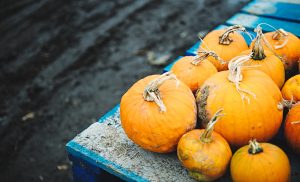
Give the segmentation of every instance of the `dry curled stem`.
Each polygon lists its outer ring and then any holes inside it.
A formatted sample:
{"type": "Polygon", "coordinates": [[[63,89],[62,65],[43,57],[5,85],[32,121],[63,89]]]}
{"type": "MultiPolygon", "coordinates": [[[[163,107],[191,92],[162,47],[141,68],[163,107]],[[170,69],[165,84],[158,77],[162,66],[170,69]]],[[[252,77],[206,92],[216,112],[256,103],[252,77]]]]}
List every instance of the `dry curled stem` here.
{"type": "Polygon", "coordinates": [[[162,100],[159,88],[165,81],[173,79],[176,80],[178,85],[179,83],[175,75],[170,72],[166,72],[150,82],[146,87],[144,91],[143,96],[145,101],[153,102],[154,101],[159,107],[161,112],[166,112],[166,108],[162,100]]]}
{"type": "Polygon", "coordinates": [[[263,36],[262,30],[260,26],[258,26],[254,31],[257,33],[256,38],[254,40],[254,45],[252,51],[253,55],[252,53],[252,59],[257,60],[262,60],[267,56],[265,56],[263,47],[261,41],[262,40],[266,43],[264,44],[269,44],[267,40],[265,39],[264,38],[264,34],[263,36]]]}
{"type": "Polygon", "coordinates": [[[281,28],[276,31],[275,32],[272,37],[273,40],[277,40],[278,41],[274,47],[275,49],[279,49],[283,47],[287,44],[288,40],[288,33],[283,29],[281,28]]]}
{"type": "Polygon", "coordinates": [[[197,66],[200,62],[206,59],[210,56],[214,58],[214,59],[218,61],[222,64],[223,64],[227,63],[221,58],[213,51],[199,50],[198,51],[198,52],[196,56],[194,56],[194,58],[192,62],[191,62],[192,64],[197,66]]]}
{"type": "Polygon", "coordinates": [[[231,37],[230,39],[230,34],[236,32],[234,31],[239,31],[237,30],[241,31],[246,32],[246,30],[244,26],[240,25],[235,25],[228,27],[224,33],[219,37],[219,44],[226,45],[228,45],[233,41],[231,37]]]}
{"type": "Polygon", "coordinates": [[[289,100],[282,99],[282,101],[278,103],[277,107],[278,107],[279,110],[283,110],[285,107],[289,109],[291,109],[296,103],[293,99],[289,100]]]}
{"type": "Polygon", "coordinates": [[[202,134],[200,138],[202,142],[209,143],[210,143],[212,139],[211,137],[214,126],[216,123],[220,118],[221,117],[225,115],[223,113],[222,115],[223,109],[219,109],[208,123],[206,127],[204,132],[202,134]]]}
{"type": "Polygon", "coordinates": [[[241,95],[241,99],[243,100],[246,99],[250,104],[250,97],[249,99],[248,95],[254,96],[252,97],[256,98],[256,95],[252,92],[245,89],[242,89],[240,86],[240,82],[241,82],[243,78],[242,73],[242,68],[250,68],[255,66],[244,66],[243,64],[248,61],[249,61],[252,55],[252,52],[250,55],[240,56],[234,58],[230,61],[228,66],[229,70],[228,80],[234,83],[236,87],[237,92],[241,95]]]}
{"type": "Polygon", "coordinates": [[[254,140],[250,140],[249,143],[249,148],[248,152],[251,154],[256,154],[264,151],[263,150],[263,149],[260,145],[256,140],[257,139],[252,139],[254,140]]]}

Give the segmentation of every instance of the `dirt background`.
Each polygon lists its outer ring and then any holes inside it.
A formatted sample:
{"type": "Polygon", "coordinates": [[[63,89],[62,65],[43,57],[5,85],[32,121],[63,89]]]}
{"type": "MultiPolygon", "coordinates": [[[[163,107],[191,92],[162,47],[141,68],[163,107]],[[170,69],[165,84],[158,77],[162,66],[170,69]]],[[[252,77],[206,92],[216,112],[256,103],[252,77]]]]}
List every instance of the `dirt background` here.
{"type": "Polygon", "coordinates": [[[102,115],[118,103],[123,93],[137,80],[147,75],[155,73],[161,73],[162,67],[150,65],[147,61],[148,52],[157,57],[168,54],[172,55],[168,62],[180,55],[196,41],[198,31],[206,32],[227,19],[239,10],[248,1],[214,0],[189,0],[183,1],[177,0],[114,0],[57,1],[51,0],[1,0],[0,5],[0,145],[0,171],[1,181],[72,181],[71,165],[65,151],[65,144],[77,134],[94,122],[102,115]]]}

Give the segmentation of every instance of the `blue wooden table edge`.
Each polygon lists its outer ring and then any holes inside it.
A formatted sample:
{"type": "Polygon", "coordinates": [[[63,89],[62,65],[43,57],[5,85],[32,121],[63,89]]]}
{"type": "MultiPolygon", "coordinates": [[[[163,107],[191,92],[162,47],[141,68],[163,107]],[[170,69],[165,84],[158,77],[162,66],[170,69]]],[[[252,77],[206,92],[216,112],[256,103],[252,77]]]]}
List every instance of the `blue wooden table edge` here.
{"type": "Polygon", "coordinates": [[[142,182],[149,181],[134,173],[127,170],[116,164],[112,162],[92,151],[74,141],[71,141],[67,143],[66,148],[67,152],[74,157],[88,163],[92,164],[97,167],[102,169],[126,181],[140,181],[142,182]]]}
{"type": "Polygon", "coordinates": [[[298,22],[299,24],[300,20],[300,16],[299,18],[300,12],[299,10],[300,4],[296,4],[291,2],[275,2],[259,1],[255,0],[250,2],[239,11],[248,14],[255,15],[263,17],[271,18],[276,19],[287,21],[298,22]],[[273,7],[273,11],[265,12],[263,11],[265,10],[264,8],[260,9],[252,9],[256,7],[254,6],[260,6],[258,5],[263,5],[269,7],[273,7]],[[288,7],[290,11],[291,10],[288,14],[283,14],[283,12],[280,12],[280,8],[286,8],[288,7]]]}

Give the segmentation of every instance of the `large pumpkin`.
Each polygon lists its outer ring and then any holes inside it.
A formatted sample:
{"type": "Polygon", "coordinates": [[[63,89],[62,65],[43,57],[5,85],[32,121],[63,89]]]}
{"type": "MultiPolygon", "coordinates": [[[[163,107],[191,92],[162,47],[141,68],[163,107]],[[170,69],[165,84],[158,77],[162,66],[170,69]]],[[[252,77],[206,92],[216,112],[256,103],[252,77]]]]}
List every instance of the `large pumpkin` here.
{"type": "Polygon", "coordinates": [[[284,131],[285,137],[288,143],[294,150],[299,156],[300,154],[300,102],[299,102],[290,109],[286,117],[285,126],[284,131]]]}
{"type": "Polygon", "coordinates": [[[287,80],[282,89],[282,94],[284,99],[292,101],[300,101],[300,74],[299,74],[297,75],[296,75],[287,80]]]}
{"type": "Polygon", "coordinates": [[[285,64],[285,70],[289,70],[293,69],[297,67],[297,61],[299,60],[300,56],[300,40],[293,34],[289,32],[287,32],[282,29],[278,29],[277,31],[265,33],[264,36],[270,45],[271,46],[266,46],[265,42],[264,44],[265,48],[268,48],[275,52],[277,55],[281,57],[285,64]]]}
{"type": "Polygon", "coordinates": [[[214,64],[218,71],[228,70],[228,63],[231,59],[240,54],[240,52],[244,51],[248,49],[248,46],[245,40],[242,35],[235,31],[240,30],[245,32],[245,28],[239,25],[235,25],[223,30],[215,30],[209,33],[203,38],[203,42],[199,48],[200,51],[207,50],[213,51],[225,61],[225,64],[221,64],[220,61],[217,60],[212,57],[209,57],[208,60],[212,62],[214,64]]]}
{"type": "Polygon", "coordinates": [[[207,52],[195,57],[191,56],[186,56],[177,61],[173,66],[171,70],[176,76],[176,77],[187,85],[193,92],[197,90],[208,77],[216,73],[218,71],[217,70],[213,64],[207,60],[207,57],[210,57],[210,53],[207,52]]]}
{"type": "Polygon", "coordinates": [[[250,139],[256,138],[260,141],[268,141],[276,134],[281,124],[283,115],[282,106],[282,98],[280,90],[270,77],[261,71],[250,69],[242,69],[242,59],[238,59],[238,60],[229,64],[229,71],[225,71],[219,72],[207,79],[197,93],[198,114],[202,125],[205,126],[212,116],[219,108],[223,108],[225,114],[215,126],[215,131],[219,133],[233,146],[241,146],[247,144],[250,139]]]}
{"type": "Polygon", "coordinates": [[[257,28],[256,30],[257,32],[257,36],[253,42],[253,48],[249,50],[243,52],[239,55],[248,55],[252,52],[251,59],[244,64],[248,66],[254,66],[252,67],[256,69],[262,71],[271,77],[274,82],[276,83],[279,88],[281,88],[284,83],[285,79],[285,71],[284,66],[282,62],[275,54],[270,51],[266,50],[262,47],[262,36],[263,36],[261,28],[257,28]]]}
{"type": "Polygon", "coordinates": [[[226,140],[219,134],[213,131],[214,124],[216,123],[220,114],[221,110],[217,112],[205,129],[198,129],[190,131],[184,135],[183,135],[178,144],[177,150],[177,154],[179,159],[184,167],[189,171],[189,175],[194,178],[200,181],[212,181],[222,176],[226,171],[228,165],[230,161],[232,154],[230,147],[226,140]]]}
{"type": "Polygon", "coordinates": [[[174,151],[181,136],[191,129],[195,128],[196,122],[196,110],[195,99],[192,92],[185,84],[178,80],[174,80],[175,76],[168,73],[161,75],[152,75],[140,80],[131,87],[122,97],[120,105],[120,114],[122,127],[129,138],[135,143],[147,150],[163,153],[174,151]]]}
{"type": "Polygon", "coordinates": [[[250,142],[249,146],[245,146],[236,151],[231,160],[230,169],[231,174],[233,182],[286,182],[290,181],[290,173],[291,169],[288,157],[286,155],[280,148],[272,144],[268,143],[259,143],[254,140],[250,142]]]}

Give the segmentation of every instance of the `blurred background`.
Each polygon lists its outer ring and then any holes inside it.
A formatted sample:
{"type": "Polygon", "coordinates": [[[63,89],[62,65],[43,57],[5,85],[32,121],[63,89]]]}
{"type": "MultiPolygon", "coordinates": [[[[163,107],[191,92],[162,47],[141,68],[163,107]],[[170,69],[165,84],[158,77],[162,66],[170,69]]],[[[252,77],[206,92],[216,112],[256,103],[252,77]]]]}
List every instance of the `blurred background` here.
{"type": "Polygon", "coordinates": [[[66,143],[118,103],[123,93],[136,81],[150,74],[161,73],[163,66],[169,63],[196,42],[198,33],[204,34],[233,15],[244,5],[249,1],[245,0],[185,0],[135,0],[65,0],[61,1],[47,0],[0,0],[0,7],[0,147],[0,169],[1,181],[72,181],[71,164],[68,159],[65,150],[66,143]]]}

